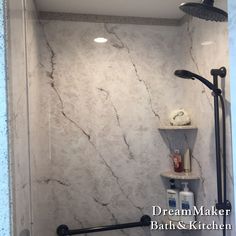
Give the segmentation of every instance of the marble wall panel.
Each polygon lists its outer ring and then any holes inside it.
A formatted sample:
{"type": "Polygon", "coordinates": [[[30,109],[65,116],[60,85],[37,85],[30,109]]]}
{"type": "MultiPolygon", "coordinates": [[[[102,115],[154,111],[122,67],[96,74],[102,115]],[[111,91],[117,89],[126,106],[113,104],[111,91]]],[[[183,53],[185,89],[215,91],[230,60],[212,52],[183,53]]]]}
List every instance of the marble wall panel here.
{"type": "MultiPolygon", "coordinates": [[[[229,52],[228,35],[228,24],[226,23],[207,22],[194,18],[189,18],[189,20],[184,24],[183,29],[184,46],[186,51],[186,60],[184,68],[200,75],[201,75],[211,81],[213,81],[209,71],[214,68],[219,68],[223,66],[227,67],[227,76],[223,79],[219,79],[219,86],[221,87],[225,101],[226,110],[227,146],[227,170],[228,198],[232,203],[234,202],[233,189],[233,179],[231,141],[231,132],[230,89],[229,52]]],[[[193,113],[198,127],[198,133],[193,151],[193,155],[198,161],[199,166],[201,166],[202,178],[202,190],[197,195],[198,203],[199,205],[212,206],[217,201],[216,180],[216,175],[214,123],[214,116],[213,97],[210,90],[203,85],[198,81],[185,81],[182,83],[187,83],[189,88],[188,93],[189,104],[191,104],[194,109],[193,113]]],[[[203,221],[212,222],[213,217],[202,217],[203,221]]],[[[221,235],[221,232],[209,231],[208,235],[221,235]]],[[[229,223],[233,223],[233,215],[227,219],[229,223]]],[[[233,235],[235,231],[229,231],[229,235],[233,235]]],[[[220,2],[225,6],[223,1],[220,2]]],[[[219,222],[223,222],[221,218],[219,222]]]]}
{"type": "MultiPolygon", "coordinates": [[[[109,223],[109,216],[99,210],[99,205],[108,208],[116,218],[116,222],[127,221],[137,218],[142,213],[150,213],[150,206],[154,203],[165,207],[165,192],[166,182],[159,177],[162,170],[170,168],[169,151],[179,147],[183,150],[189,146],[193,149],[193,169],[201,175],[201,182],[192,185],[195,192],[198,205],[213,206],[216,200],[216,179],[214,149],[213,106],[211,93],[198,82],[184,81],[173,76],[174,70],[180,68],[189,69],[210,79],[209,69],[225,65],[228,69],[227,24],[207,23],[203,21],[189,19],[180,27],[147,26],[55,21],[44,21],[43,24],[49,51],[51,55],[51,70],[48,75],[51,80],[51,129],[53,188],[56,203],[55,223],[60,225],[62,216],[72,228],[79,224],[75,219],[79,219],[81,227],[109,223]],[[157,131],[158,126],[168,124],[168,115],[171,110],[181,107],[187,108],[194,122],[199,128],[197,133],[184,132],[177,134],[157,131]],[[109,39],[107,44],[94,44],[93,39],[99,36],[104,36],[109,39]],[[203,47],[200,42],[213,41],[208,47],[203,47]],[[129,209],[128,215],[124,209],[129,209]],[[91,208],[93,213],[88,213],[91,208]],[[71,209],[75,210],[73,215],[71,209]]],[[[227,123],[230,124],[229,99],[229,77],[221,82],[226,100],[227,110],[227,123]]],[[[232,192],[231,155],[231,148],[228,144],[229,192],[232,192]]],[[[202,217],[206,222],[214,219],[202,217]]],[[[230,134],[230,125],[226,133],[230,134]]],[[[230,143],[230,135],[228,135],[228,143],[230,143]]]]}
{"type": "Polygon", "coordinates": [[[13,234],[18,235],[23,231],[29,231],[31,230],[30,187],[30,175],[29,171],[30,167],[29,160],[28,120],[27,89],[26,72],[27,74],[26,63],[25,36],[25,20],[24,3],[21,1],[10,0],[8,4],[9,9],[8,14],[9,14],[8,31],[8,73],[9,81],[8,79],[9,109],[9,139],[10,147],[12,183],[12,196],[13,204],[12,202],[13,222],[13,234]]]}
{"type": "MultiPolygon", "coordinates": [[[[213,112],[213,100],[210,92],[197,81],[186,81],[176,78],[173,74],[176,69],[189,69],[204,76],[210,80],[210,69],[224,65],[229,68],[228,58],[227,23],[217,24],[189,18],[180,26],[137,25],[50,20],[38,21],[35,7],[32,1],[28,0],[26,4],[26,37],[21,40],[26,42],[26,52],[22,48],[22,52],[26,57],[26,61],[22,61],[23,81],[14,80],[16,97],[15,103],[23,98],[21,113],[17,105],[12,108],[17,119],[22,116],[22,126],[12,129],[22,135],[16,148],[20,153],[14,157],[23,156],[18,161],[20,166],[18,187],[25,178],[25,184],[17,198],[16,202],[24,199],[20,215],[16,217],[18,232],[32,228],[32,236],[40,235],[49,236],[56,235],[55,230],[58,225],[63,223],[76,228],[136,221],[144,214],[151,214],[151,205],[159,205],[165,208],[165,190],[168,185],[167,180],[160,177],[160,173],[171,168],[169,153],[179,147],[182,153],[189,146],[193,151],[193,170],[201,176],[201,181],[191,184],[198,205],[213,206],[216,200],[216,181],[214,147],[213,112]],[[175,108],[185,108],[191,115],[193,124],[198,127],[198,131],[172,132],[161,132],[157,129],[163,125],[168,125],[168,114],[175,108]],[[92,39],[103,36],[109,40],[106,44],[96,44],[92,39]],[[200,44],[207,41],[213,41],[207,47],[200,44]],[[20,149],[29,137],[26,149],[20,149]],[[23,216],[26,223],[19,223],[23,216]],[[23,90],[16,92],[17,85],[23,90]],[[22,94],[22,98],[16,98],[22,94]]],[[[228,168],[229,198],[233,198],[230,129],[230,111],[229,76],[220,83],[224,92],[227,111],[228,168]]],[[[173,235],[173,232],[158,232],[141,229],[131,229],[97,234],[98,235],[173,235]]],[[[184,235],[221,235],[222,232],[196,231],[184,235]]],[[[203,217],[202,221],[222,220],[203,217]]],[[[161,222],[163,217],[153,218],[161,222]]],[[[175,232],[177,236],[183,233],[175,232]]]]}
{"type": "MultiPolygon", "coordinates": [[[[174,108],[185,105],[186,101],[182,96],[185,89],[183,84],[172,75],[181,59],[176,57],[180,52],[181,40],[179,27],[148,26],[52,21],[43,21],[43,27],[51,60],[41,62],[48,68],[52,68],[47,72],[51,82],[48,86],[51,90],[51,154],[52,163],[51,168],[52,177],[49,181],[54,195],[54,208],[51,204],[55,226],[65,222],[72,227],[87,227],[95,225],[134,221],[144,214],[151,214],[151,206],[157,204],[165,207],[165,182],[160,176],[161,171],[170,168],[169,151],[161,134],[158,130],[159,126],[168,123],[168,114],[174,108]],[[92,40],[99,36],[104,36],[109,39],[107,44],[97,44],[92,40]]],[[[128,234],[133,235],[144,235],[142,228],[124,231],[112,232],[108,235],[128,234]]]]}
{"type": "Polygon", "coordinates": [[[28,114],[29,124],[30,154],[30,175],[31,191],[32,231],[32,235],[39,235],[52,227],[52,219],[51,212],[47,206],[52,204],[52,194],[50,185],[48,181],[51,177],[50,164],[51,166],[51,155],[50,130],[50,93],[48,85],[50,84],[50,80],[45,77],[47,70],[41,63],[41,58],[45,59],[45,60],[50,58],[47,50],[41,50],[42,48],[46,48],[46,41],[40,39],[43,39],[43,31],[40,22],[38,20],[37,11],[33,1],[27,0],[26,3],[26,41],[27,63],[27,78],[29,102],[28,101],[29,116],[28,114]]]}

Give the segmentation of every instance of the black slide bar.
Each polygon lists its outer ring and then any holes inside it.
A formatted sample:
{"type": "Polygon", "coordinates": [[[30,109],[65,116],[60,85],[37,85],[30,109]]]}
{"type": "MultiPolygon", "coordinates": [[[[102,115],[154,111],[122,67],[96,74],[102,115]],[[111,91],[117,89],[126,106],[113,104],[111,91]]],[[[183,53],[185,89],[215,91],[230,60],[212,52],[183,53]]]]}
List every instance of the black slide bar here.
{"type": "Polygon", "coordinates": [[[120,224],[114,225],[103,226],[95,227],[80,229],[70,230],[68,226],[66,225],[60,225],[57,229],[57,235],[60,236],[76,235],[81,234],[93,233],[97,232],[106,231],[123,229],[130,228],[138,227],[149,226],[151,225],[151,217],[147,215],[143,215],[140,220],[139,222],[129,223],[120,224]]]}

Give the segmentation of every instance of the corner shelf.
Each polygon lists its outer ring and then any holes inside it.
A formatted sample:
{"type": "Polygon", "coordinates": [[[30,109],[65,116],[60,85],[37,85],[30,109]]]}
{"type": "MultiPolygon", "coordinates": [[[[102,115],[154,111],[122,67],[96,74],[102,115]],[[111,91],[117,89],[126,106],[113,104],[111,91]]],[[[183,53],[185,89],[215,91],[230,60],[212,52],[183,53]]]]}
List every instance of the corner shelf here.
{"type": "Polygon", "coordinates": [[[181,180],[198,180],[202,178],[200,176],[196,174],[191,172],[189,173],[180,172],[180,173],[175,172],[171,171],[166,171],[168,172],[164,172],[160,174],[163,177],[172,179],[181,180]]]}
{"type": "Polygon", "coordinates": [[[182,126],[174,126],[168,125],[170,126],[162,126],[157,129],[162,130],[196,130],[199,129],[195,126],[190,125],[182,126]]]}

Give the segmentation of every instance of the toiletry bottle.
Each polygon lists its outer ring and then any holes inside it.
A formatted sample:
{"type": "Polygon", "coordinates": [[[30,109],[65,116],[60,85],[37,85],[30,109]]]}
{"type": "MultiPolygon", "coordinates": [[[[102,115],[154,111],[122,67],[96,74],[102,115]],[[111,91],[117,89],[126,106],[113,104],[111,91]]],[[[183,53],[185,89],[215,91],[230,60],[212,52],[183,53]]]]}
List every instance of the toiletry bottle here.
{"type": "Polygon", "coordinates": [[[191,158],[190,151],[191,150],[187,149],[184,155],[184,172],[186,173],[190,173],[191,171],[191,158]]]}
{"type": "Polygon", "coordinates": [[[182,158],[180,154],[180,152],[177,148],[174,152],[174,154],[172,154],[172,158],[174,167],[174,171],[177,172],[182,172],[183,170],[183,165],[182,158]]]}
{"type": "Polygon", "coordinates": [[[187,210],[185,213],[187,212],[187,214],[181,214],[180,219],[182,221],[186,224],[190,224],[191,221],[195,221],[195,217],[193,214],[194,200],[194,196],[193,192],[190,191],[188,187],[188,183],[187,182],[183,182],[184,187],[183,191],[180,191],[179,196],[180,204],[179,202],[181,212],[184,212],[181,210],[187,210]]]}
{"type": "MultiPolygon", "coordinates": [[[[174,179],[172,179],[168,182],[170,182],[170,189],[167,189],[167,206],[168,210],[172,210],[174,211],[178,209],[179,209],[179,192],[176,188],[174,179]]],[[[170,214],[169,213],[168,218],[169,220],[174,221],[179,221],[179,217],[178,215],[170,214]]]]}

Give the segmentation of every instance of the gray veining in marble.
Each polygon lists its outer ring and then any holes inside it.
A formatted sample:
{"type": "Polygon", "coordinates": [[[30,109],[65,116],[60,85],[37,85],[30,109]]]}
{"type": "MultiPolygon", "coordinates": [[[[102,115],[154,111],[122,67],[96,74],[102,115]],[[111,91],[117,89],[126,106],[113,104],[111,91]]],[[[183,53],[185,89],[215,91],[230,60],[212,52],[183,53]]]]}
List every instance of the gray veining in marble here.
{"type": "MultiPolygon", "coordinates": [[[[165,207],[165,190],[168,185],[167,180],[160,177],[160,173],[171,168],[170,152],[177,148],[183,153],[187,147],[193,150],[192,156],[193,168],[201,177],[200,182],[192,182],[191,187],[194,191],[198,205],[204,204],[207,208],[215,204],[216,196],[216,179],[214,149],[213,110],[212,95],[199,81],[186,81],[176,78],[172,73],[177,69],[189,69],[204,76],[210,80],[210,69],[225,65],[228,69],[227,24],[212,23],[186,17],[178,26],[130,24],[115,24],[110,21],[96,22],[83,22],[61,18],[36,21],[35,15],[28,15],[27,22],[27,45],[28,67],[30,151],[31,160],[30,173],[32,204],[32,231],[34,236],[40,235],[49,236],[55,235],[56,226],[67,223],[71,228],[77,228],[136,221],[143,214],[151,214],[151,205],[158,205],[165,207]],[[158,131],[159,126],[168,125],[168,113],[177,108],[185,108],[191,116],[193,124],[198,127],[198,131],[181,131],[177,133],[170,131],[158,131]],[[103,36],[109,40],[106,44],[96,44],[92,39],[103,36]],[[205,41],[212,41],[212,44],[204,47],[200,44],[205,41]]],[[[95,235],[130,235],[158,235],[165,236],[172,235],[172,232],[151,232],[147,229],[130,229],[105,233],[99,233],[95,235]]],[[[221,84],[227,104],[227,124],[228,142],[230,145],[230,111],[229,76],[221,84]]],[[[231,152],[231,146],[228,144],[228,165],[229,199],[233,199],[231,152]]],[[[204,231],[201,235],[220,236],[222,232],[204,231]]],[[[199,219],[207,222],[220,219],[203,217],[199,219]]],[[[199,236],[199,232],[191,232],[191,235],[199,236]]],[[[155,220],[161,221],[162,217],[154,217],[155,220]]],[[[15,129],[21,135],[22,129],[15,129]]],[[[183,234],[179,232],[175,232],[176,236],[183,234]]]]}
{"type": "MultiPolygon", "coordinates": [[[[170,168],[169,152],[164,142],[165,138],[169,140],[172,150],[182,146],[193,146],[193,168],[199,172],[201,176],[200,186],[192,185],[196,192],[200,191],[196,196],[199,204],[210,206],[215,204],[216,194],[215,167],[214,154],[214,140],[212,134],[212,130],[199,111],[209,118],[211,126],[213,122],[211,94],[200,84],[196,82],[192,83],[176,79],[173,75],[173,71],[178,68],[192,69],[200,74],[208,75],[210,68],[227,62],[227,52],[224,45],[218,63],[216,55],[214,64],[208,64],[204,61],[199,61],[198,57],[211,61],[206,55],[208,50],[215,50],[203,48],[197,42],[204,40],[206,24],[199,21],[190,19],[181,27],[145,26],[72,22],[62,21],[43,21],[45,35],[51,57],[49,64],[51,68],[47,75],[51,80],[51,98],[52,102],[51,113],[52,175],[53,179],[66,181],[67,185],[63,185],[67,190],[62,194],[60,185],[55,181],[50,181],[54,192],[55,210],[55,222],[61,223],[61,218],[66,215],[66,223],[76,227],[75,218],[80,220],[84,226],[106,224],[114,222],[131,221],[144,213],[150,214],[150,206],[155,203],[165,207],[165,184],[159,176],[161,170],[170,168]],[[168,133],[163,135],[156,129],[161,125],[167,124],[167,118],[170,111],[175,108],[182,106],[188,109],[199,129],[197,135],[183,133],[176,136],[168,133]],[[103,35],[108,39],[108,43],[103,45],[94,44],[93,39],[98,35],[103,35]],[[100,219],[97,211],[100,207],[105,210],[100,219]],[[71,210],[76,203],[78,210],[71,214],[71,210]],[[196,98],[200,101],[195,106],[196,98]],[[89,208],[94,213],[88,214],[89,208]],[[185,95],[189,99],[182,99],[185,95]],[[177,138],[183,141],[176,142],[177,138]],[[211,166],[212,172],[208,171],[211,166]]],[[[213,46],[219,47],[219,42],[228,40],[225,25],[219,28],[216,24],[215,35],[221,30],[225,32],[213,46]]],[[[134,231],[130,231],[129,235],[138,234],[134,231]]]]}
{"type": "MultiPolygon", "coordinates": [[[[150,214],[151,206],[157,202],[163,206],[165,205],[165,191],[159,173],[169,165],[168,151],[157,128],[163,118],[168,112],[167,107],[162,108],[160,101],[164,101],[154,84],[165,87],[169,86],[173,93],[179,81],[174,79],[172,74],[175,67],[175,60],[171,61],[173,51],[178,51],[179,47],[175,43],[180,37],[176,27],[172,27],[167,30],[161,26],[138,26],[72,22],[44,21],[43,26],[50,56],[50,60],[41,62],[51,67],[47,73],[50,80],[51,94],[51,126],[52,164],[51,169],[52,179],[58,181],[41,181],[40,184],[51,184],[55,204],[51,206],[54,213],[54,225],[60,224],[62,219],[73,227],[78,226],[78,220],[86,227],[94,225],[131,221],[139,219],[142,214],[150,214]],[[101,45],[95,44],[92,39],[102,31],[109,40],[109,44],[101,45]],[[160,68],[166,65],[166,75],[160,68]],[[153,60],[162,57],[163,61],[153,60]],[[161,162],[158,156],[163,156],[161,162]],[[165,36],[165,42],[162,41],[165,36]]],[[[177,106],[178,100],[170,94],[165,93],[173,107],[177,106]]],[[[131,235],[143,235],[143,230],[138,229],[126,231],[131,235]]],[[[119,232],[111,232],[116,236],[119,232]]]]}

